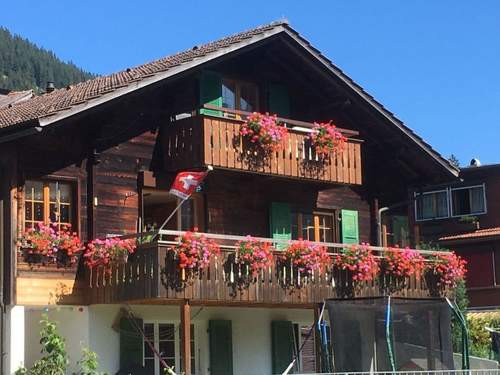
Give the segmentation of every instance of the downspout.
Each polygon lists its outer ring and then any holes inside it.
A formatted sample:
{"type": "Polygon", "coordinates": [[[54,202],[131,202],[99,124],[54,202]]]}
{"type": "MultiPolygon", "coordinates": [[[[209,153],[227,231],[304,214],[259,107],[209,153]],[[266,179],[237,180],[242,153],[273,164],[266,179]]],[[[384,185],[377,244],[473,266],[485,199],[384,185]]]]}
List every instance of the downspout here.
{"type": "Polygon", "coordinates": [[[377,223],[377,246],[382,246],[382,213],[389,210],[391,208],[389,207],[381,207],[377,212],[377,219],[376,217],[377,223]]]}

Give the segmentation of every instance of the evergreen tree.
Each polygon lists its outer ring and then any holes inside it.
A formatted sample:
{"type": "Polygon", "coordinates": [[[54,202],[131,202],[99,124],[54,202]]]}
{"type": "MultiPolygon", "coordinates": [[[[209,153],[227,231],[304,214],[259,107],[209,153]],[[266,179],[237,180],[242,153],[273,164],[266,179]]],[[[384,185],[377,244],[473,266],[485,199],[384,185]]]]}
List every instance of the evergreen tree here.
{"type": "Polygon", "coordinates": [[[53,52],[48,51],[17,35],[11,34],[6,28],[0,27],[0,88],[12,90],[23,90],[32,89],[36,92],[41,92],[45,90],[47,81],[53,81],[56,88],[63,87],[93,78],[93,74],[83,71],[71,62],[64,62],[57,58],[53,52]]]}

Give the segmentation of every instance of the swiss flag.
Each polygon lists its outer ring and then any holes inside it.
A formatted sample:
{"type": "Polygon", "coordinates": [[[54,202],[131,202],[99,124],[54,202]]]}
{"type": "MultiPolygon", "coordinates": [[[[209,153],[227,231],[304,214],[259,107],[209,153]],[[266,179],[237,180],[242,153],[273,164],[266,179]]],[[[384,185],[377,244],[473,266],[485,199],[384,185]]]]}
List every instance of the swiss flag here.
{"type": "Polygon", "coordinates": [[[206,176],[208,172],[186,172],[188,171],[178,173],[170,189],[170,193],[184,200],[188,198],[195,190],[201,183],[206,176]]]}

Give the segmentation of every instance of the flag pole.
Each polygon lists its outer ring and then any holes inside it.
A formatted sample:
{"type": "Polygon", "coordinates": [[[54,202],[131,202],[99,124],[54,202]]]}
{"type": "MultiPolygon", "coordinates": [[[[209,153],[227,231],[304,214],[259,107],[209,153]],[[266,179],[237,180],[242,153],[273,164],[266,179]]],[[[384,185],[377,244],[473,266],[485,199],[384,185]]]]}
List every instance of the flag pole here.
{"type": "MultiPolygon", "coordinates": [[[[153,241],[160,233],[160,232],[165,226],[174,216],[176,212],[180,209],[184,202],[188,200],[191,195],[190,195],[185,198],[181,200],[181,201],[175,208],[162,224],[153,238],[153,241]]],[[[209,165],[207,167],[206,173],[207,173],[213,170],[213,166],[209,165]]],[[[205,177],[203,179],[207,177],[205,175],[205,177]]],[[[199,182],[201,183],[203,180],[199,182]]]]}

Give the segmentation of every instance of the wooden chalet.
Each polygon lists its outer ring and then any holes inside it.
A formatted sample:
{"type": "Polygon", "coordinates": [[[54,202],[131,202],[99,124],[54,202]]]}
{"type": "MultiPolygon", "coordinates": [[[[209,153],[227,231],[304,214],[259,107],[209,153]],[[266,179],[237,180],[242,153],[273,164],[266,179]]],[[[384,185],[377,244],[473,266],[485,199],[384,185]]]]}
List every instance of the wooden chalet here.
{"type": "MultiPolygon", "coordinates": [[[[2,269],[2,299],[6,309],[4,351],[9,354],[3,373],[11,373],[21,364],[30,365],[38,356],[37,322],[44,308],[61,325],[72,361],[78,360],[81,341],[99,353],[102,370],[114,373],[160,374],[161,364],[141,338],[128,337],[130,328],[121,311],[131,309],[144,331],[169,364],[189,374],[260,374],[281,373],[289,358],[290,341],[301,343],[323,299],[342,297],[329,279],[320,276],[294,293],[282,288],[277,270],[269,269],[243,293],[235,293],[228,285],[224,262],[234,250],[234,243],[249,235],[280,244],[301,238],[325,244],[331,251],[353,243],[379,244],[379,209],[394,206],[410,235],[403,241],[400,237],[388,241],[405,245],[415,245],[413,206],[406,204],[409,190],[456,179],[458,171],[286,23],[276,22],[202,45],[196,45],[186,51],[107,76],[70,86],[0,109],[0,249],[2,269]],[[72,268],[27,264],[18,251],[17,240],[24,230],[40,223],[70,224],[84,241],[121,235],[133,235],[158,227],[179,202],[167,192],[177,171],[204,171],[209,164],[214,167],[196,193],[188,200],[155,240],[140,242],[134,259],[106,271],[86,268],[81,261],[72,268]],[[222,256],[209,264],[209,271],[182,291],[168,289],[163,282],[167,250],[178,235],[195,227],[221,245],[222,256]],[[238,130],[250,112],[275,113],[290,132],[279,152],[275,152],[265,161],[252,159],[238,130]],[[347,139],[345,150],[325,162],[319,162],[307,139],[314,122],[334,122],[347,139]],[[294,339],[286,332],[292,326],[294,339]]],[[[312,343],[297,361],[295,372],[319,371],[321,367],[312,343]]],[[[429,297],[429,292],[423,282],[414,279],[400,294],[409,297],[429,297]]],[[[374,282],[365,284],[355,297],[379,295],[374,282]]]]}

